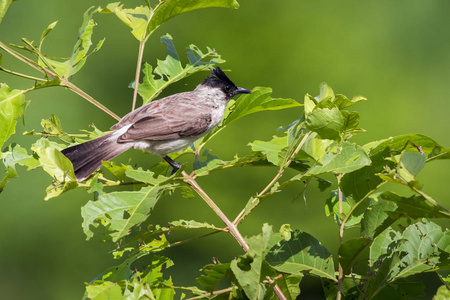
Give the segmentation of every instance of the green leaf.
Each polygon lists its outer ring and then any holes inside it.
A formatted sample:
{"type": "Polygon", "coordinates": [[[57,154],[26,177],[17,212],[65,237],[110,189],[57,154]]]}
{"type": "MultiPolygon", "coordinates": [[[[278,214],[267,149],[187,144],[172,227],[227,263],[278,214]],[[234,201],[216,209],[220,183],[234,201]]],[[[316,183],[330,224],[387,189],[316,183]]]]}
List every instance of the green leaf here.
{"type": "Polygon", "coordinates": [[[320,109],[316,108],[307,116],[305,122],[305,126],[310,130],[317,133],[320,137],[324,139],[331,139],[337,141],[341,141],[341,133],[344,125],[344,121],[338,108],[334,108],[330,109],[326,108],[320,109]]]}
{"type": "Polygon", "coordinates": [[[424,282],[413,282],[402,279],[389,284],[378,293],[373,299],[376,300],[395,299],[402,300],[417,299],[426,296],[425,291],[425,287],[424,282]]]}
{"type": "MultiPolygon", "coordinates": [[[[361,279],[356,274],[356,277],[353,273],[351,278],[345,277],[343,281],[341,291],[342,295],[342,299],[361,299],[357,297],[360,293],[361,285],[361,279]]],[[[335,300],[337,293],[337,285],[335,281],[327,280],[322,278],[323,290],[325,294],[325,298],[328,300],[335,300]]]]}
{"type": "Polygon", "coordinates": [[[352,238],[343,242],[340,246],[338,251],[339,255],[339,261],[343,269],[344,275],[349,274],[351,269],[364,249],[371,244],[371,240],[367,238],[361,237],[356,238],[352,238]]]}
{"type": "Polygon", "coordinates": [[[341,111],[342,119],[343,117],[344,124],[341,136],[343,140],[346,140],[355,134],[360,132],[364,132],[364,130],[356,128],[359,124],[360,120],[360,114],[356,112],[341,111]]]}
{"type": "Polygon", "coordinates": [[[158,234],[163,232],[167,232],[175,230],[186,229],[203,229],[222,230],[221,228],[217,227],[214,225],[204,222],[200,222],[193,220],[179,220],[175,221],[170,222],[168,227],[162,227],[158,225],[153,226],[153,225],[149,226],[146,233],[153,234],[158,234]]]}
{"type": "Polygon", "coordinates": [[[355,144],[347,142],[341,143],[334,143],[328,146],[324,152],[322,157],[316,157],[321,164],[316,164],[312,167],[304,174],[301,176],[315,176],[326,173],[330,173],[330,172],[343,174],[352,172],[371,164],[371,161],[365,151],[359,146],[355,144]]]}
{"type": "MultiPolygon", "coordinates": [[[[82,68],[88,56],[100,49],[103,44],[104,39],[100,41],[94,49],[89,54],[89,50],[92,45],[91,39],[95,22],[92,18],[94,13],[98,12],[101,8],[90,7],[84,14],[83,22],[79,30],[79,35],[77,41],[74,46],[70,59],[64,61],[60,61],[44,57],[39,52],[39,64],[44,67],[48,67],[50,65],[53,70],[61,77],[68,78],[72,76],[82,68]]],[[[40,42],[50,31],[48,27],[44,32],[40,42]]],[[[39,49],[41,48],[42,44],[41,42],[39,49]]],[[[40,51],[35,49],[34,51],[40,51]]]]}
{"type": "Polygon", "coordinates": [[[265,251],[269,245],[272,235],[272,227],[264,223],[262,231],[262,234],[248,238],[247,242],[250,248],[247,254],[231,261],[230,267],[239,284],[242,288],[249,299],[254,300],[259,299],[263,299],[268,291],[267,287],[263,283],[267,276],[273,279],[276,274],[263,259],[265,251]]]}
{"type": "Polygon", "coordinates": [[[86,292],[85,299],[95,300],[118,299],[122,299],[122,290],[120,286],[116,283],[111,282],[107,281],[103,281],[99,282],[95,282],[90,284],[86,287],[86,292]]]}
{"type": "Polygon", "coordinates": [[[450,299],[450,290],[447,286],[443,285],[439,287],[436,294],[433,298],[433,300],[445,300],[450,299]]]}
{"type": "Polygon", "coordinates": [[[33,144],[32,149],[39,157],[39,161],[44,170],[53,178],[53,182],[46,190],[47,196],[43,199],[48,200],[58,196],[61,194],[78,186],[71,161],[59,151],[64,147],[56,143],[52,143],[46,139],[42,138],[33,144]]]}
{"type": "Polygon", "coordinates": [[[375,238],[370,250],[370,263],[373,268],[376,275],[369,283],[366,289],[365,293],[366,298],[377,294],[389,284],[403,278],[420,273],[438,270],[440,262],[442,249],[449,244],[450,234],[448,230],[442,231],[441,227],[424,219],[422,221],[408,226],[402,233],[394,231],[391,227],[386,230],[375,238]]]}
{"type": "Polygon", "coordinates": [[[41,125],[46,133],[57,137],[62,141],[68,143],[74,143],[75,139],[71,138],[62,128],[62,126],[59,118],[55,115],[53,113],[49,119],[45,119],[41,121],[41,125]]]}
{"type": "Polygon", "coordinates": [[[330,252],[325,247],[321,245],[319,241],[307,233],[295,230],[292,237],[289,241],[282,240],[280,236],[275,234],[268,248],[270,253],[266,255],[266,259],[277,271],[285,273],[297,275],[305,273],[309,273],[332,280],[336,282],[334,266],[333,260],[330,252]]]}
{"type": "Polygon", "coordinates": [[[17,119],[23,115],[25,110],[25,104],[24,95],[26,91],[22,90],[11,90],[7,85],[2,83],[0,86],[0,148],[2,148],[4,144],[15,131],[15,127],[17,123],[16,119],[17,119]]]}
{"type": "Polygon", "coordinates": [[[6,12],[11,4],[12,3],[16,1],[17,0],[1,0],[0,3],[0,24],[3,19],[3,18],[6,13],[6,12]]]}
{"type": "Polygon", "coordinates": [[[47,35],[54,29],[58,22],[59,21],[54,21],[56,22],[51,23],[43,32],[40,39],[39,50],[41,50],[43,42],[47,35]]]}
{"type": "Polygon", "coordinates": [[[82,209],[82,216],[84,220],[82,226],[88,240],[92,237],[93,233],[89,227],[92,226],[96,227],[100,224],[106,227],[108,233],[114,242],[129,234],[129,230],[134,226],[141,223],[147,219],[150,211],[156,204],[164,187],[156,185],[142,188],[141,190],[137,191],[114,192],[100,196],[98,201],[89,201],[82,209]]]}
{"type": "Polygon", "coordinates": [[[295,300],[300,294],[300,283],[303,277],[303,275],[298,275],[286,274],[280,273],[281,277],[276,280],[276,282],[278,286],[281,290],[286,298],[286,299],[291,300],[295,300]]]}
{"type": "Polygon", "coordinates": [[[203,8],[216,7],[232,8],[237,9],[240,5],[234,0],[169,0],[164,1],[160,1],[153,11],[151,19],[147,26],[146,31],[146,37],[150,36],[157,28],[165,22],[174,17],[181,14],[191,11],[203,8]]]}
{"type": "Polygon", "coordinates": [[[149,7],[145,6],[139,6],[135,8],[131,9],[124,9],[122,4],[119,2],[115,2],[109,4],[99,12],[104,13],[113,13],[126,25],[132,29],[132,33],[137,40],[141,41],[147,38],[146,31],[147,23],[151,13],[149,7]]]}
{"type": "Polygon", "coordinates": [[[143,104],[146,104],[154,99],[169,85],[200,71],[210,68],[216,64],[226,62],[212,49],[207,46],[207,52],[204,53],[194,45],[190,45],[186,54],[189,60],[184,68],[181,63],[171,37],[168,33],[161,37],[161,41],[167,46],[168,55],[164,61],[158,60],[157,62],[157,66],[153,72],[152,65],[145,63],[142,71],[144,74],[143,82],[139,84],[138,91],[143,100],[143,104]]]}
{"type": "Polygon", "coordinates": [[[230,264],[229,263],[225,264],[210,264],[203,267],[200,271],[204,273],[200,277],[196,278],[196,282],[208,292],[213,292],[218,283],[226,276],[230,269],[230,264]]]}
{"type": "Polygon", "coordinates": [[[1,155],[2,160],[5,166],[5,170],[6,174],[2,181],[0,181],[0,191],[1,193],[8,182],[10,178],[18,178],[17,172],[14,165],[18,164],[22,166],[26,166],[28,171],[36,168],[40,165],[39,160],[32,156],[28,154],[26,149],[16,144],[11,144],[8,148],[6,152],[2,152],[1,155]]]}
{"type": "Polygon", "coordinates": [[[231,100],[227,110],[225,113],[224,121],[222,122],[222,126],[225,126],[247,115],[262,111],[273,110],[279,110],[296,107],[304,106],[293,99],[275,98],[271,98],[272,89],[267,87],[256,87],[252,90],[252,94],[244,94],[240,96],[237,100],[231,100]]]}
{"type": "Polygon", "coordinates": [[[374,204],[369,206],[365,212],[361,221],[361,232],[362,236],[369,238],[374,238],[383,231],[394,223],[398,218],[392,218],[389,214],[389,212],[393,212],[398,206],[394,203],[389,201],[385,201],[376,197],[373,198],[377,200],[374,204]]]}
{"type": "Polygon", "coordinates": [[[257,140],[250,144],[252,151],[264,153],[268,161],[275,165],[280,166],[283,161],[284,155],[280,152],[288,146],[287,140],[287,136],[280,137],[274,136],[272,140],[267,142],[257,140]]]}
{"type": "Polygon", "coordinates": [[[436,159],[450,159],[450,150],[444,148],[432,139],[424,135],[418,134],[407,134],[369,143],[363,146],[364,149],[369,152],[370,155],[374,155],[385,150],[388,147],[393,155],[399,154],[403,151],[417,151],[417,147],[420,147],[420,150],[426,154],[427,154],[427,162],[436,159]]]}
{"type": "Polygon", "coordinates": [[[341,190],[347,198],[355,203],[365,198],[376,190],[383,182],[376,174],[383,171],[386,166],[394,167],[394,163],[385,160],[385,157],[389,155],[388,149],[385,150],[374,155],[370,156],[371,164],[362,168],[346,174],[341,178],[340,186],[341,190]]]}
{"type": "Polygon", "coordinates": [[[403,197],[395,193],[391,192],[385,192],[381,194],[380,193],[379,198],[386,201],[390,201],[395,203],[396,207],[395,211],[417,220],[423,218],[450,218],[450,213],[446,210],[441,207],[427,201],[427,199],[420,195],[414,195],[410,197],[403,197]]]}
{"type": "Polygon", "coordinates": [[[125,170],[125,174],[126,176],[135,180],[139,182],[143,182],[148,184],[155,185],[159,184],[164,181],[168,179],[167,177],[159,175],[157,177],[156,174],[151,171],[147,170],[143,170],[142,168],[134,169],[129,166],[127,166],[125,170]]]}

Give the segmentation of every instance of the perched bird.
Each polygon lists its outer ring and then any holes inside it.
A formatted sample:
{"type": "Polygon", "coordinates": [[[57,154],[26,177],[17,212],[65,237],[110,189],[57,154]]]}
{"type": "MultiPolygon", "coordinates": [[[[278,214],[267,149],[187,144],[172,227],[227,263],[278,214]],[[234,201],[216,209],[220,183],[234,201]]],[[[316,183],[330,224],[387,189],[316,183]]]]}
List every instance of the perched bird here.
{"type": "Polygon", "coordinates": [[[181,166],[166,155],[179,151],[209,132],[222,121],[227,104],[236,94],[250,94],[250,90],[236,86],[219,67],[211,70],[212,75],[208,77],[192,91],[175,94],[149,103],[125,115],[118,123],[110,128],[114,131],[103,136],[62,150],[63,154],[72,162],[77,180],[82,181],[86,179],[101,166],[101,162],[110,160],[130,148],[143,149],[151,153],[159,155],[171,165],[176,172],[181,166]]]}

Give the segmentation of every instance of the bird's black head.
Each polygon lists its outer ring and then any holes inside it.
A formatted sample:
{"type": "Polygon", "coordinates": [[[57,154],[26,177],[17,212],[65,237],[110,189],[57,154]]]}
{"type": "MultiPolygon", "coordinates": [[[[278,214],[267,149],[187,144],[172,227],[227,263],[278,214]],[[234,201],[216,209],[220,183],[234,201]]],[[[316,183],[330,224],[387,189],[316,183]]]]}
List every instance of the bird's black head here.
{"type": "Polygon", "coordinates": [[[234,96],[238,94],[242,94],[244,93],[251,94],[250,90],[244,88],[238,87],[231,81],[219,67],[214,68],[216,69],[210,70],[212,75],[206,78],[201,84],[211,87],[220,89],[227,95],[227,99],[230,100],[234,96]]]}

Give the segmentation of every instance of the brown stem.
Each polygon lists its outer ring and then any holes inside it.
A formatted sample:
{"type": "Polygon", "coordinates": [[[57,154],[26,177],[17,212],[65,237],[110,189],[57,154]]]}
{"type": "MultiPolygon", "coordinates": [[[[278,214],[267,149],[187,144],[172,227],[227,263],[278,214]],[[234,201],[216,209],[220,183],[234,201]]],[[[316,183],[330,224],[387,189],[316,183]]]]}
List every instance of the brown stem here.
{"type": "Polygon", "coordinates": [[[132,111],[135,110],[137,98],[139,81],[141,69],[142,62],[144,49],[146,41],[146,39],[142,39],[141,41],[140,39],[139,48],[138,57],[136,69],[135,80],[134,85],[133,98],[132,107],[132,111]]]}
{"type": "Polygon", "coordinates": [[[27,64],[33,68],[43,73],[48,77],[53,79],[55,78],[59,78],[62,86],[69,88],[73,92],[74,92],[84,98],[92,104],[99,108],[117,120],[121,120],[118,116],[92,97],[72,83],[65,78],[48,69],[44,68],[25,56],[11,49],[1,42],[0,43],[0,48],[21,61],[27,64]]]}
{"type": "MultiPolygon", "coordinates": [[[[337,258],[339,259],[338,268],[338,281],[337,296],[336,300],[340,300],[342,296],[342,289],[344,277],[342,266],[340,262],[340,256],[337,258]]],[[[340,215],[344,214],[343,213],[343,194],[340,187],[340,182],[343,175],[344,174],[337,174],[338,191],[339,211],[340,215]]],[[[341,246],[343,239],[344,230],[344,226],[339,226],[339,246],[341,246]]]]}
{"type": "MultiPolygon", "coordinates": [[[[210,207],[221,219],[226,225],[228,230],[245,251],[245,252],[249,252],[249,247],[241,234],[238,230],[236,225],[227,218],[227,217],[214,202],[198,184],[195,180],[184,171],[181,172],[182,176],[184,177],[184,181],[190,185],[203,199],[210,207]]],[[[274,291],[280,300],[287,300],[287,299],[282,292],[278,285],[274,285],[274,291]]]]}

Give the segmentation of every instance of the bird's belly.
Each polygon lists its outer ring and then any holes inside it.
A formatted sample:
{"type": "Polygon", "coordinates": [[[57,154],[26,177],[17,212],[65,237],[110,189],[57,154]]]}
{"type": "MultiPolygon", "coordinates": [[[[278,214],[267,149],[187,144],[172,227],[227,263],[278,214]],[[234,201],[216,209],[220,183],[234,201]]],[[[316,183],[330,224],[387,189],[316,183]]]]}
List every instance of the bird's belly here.
{"type": "Polygon", "coordinates": [[[200,137],[198,136],[194,137],[190,137],[182,138],[174,140],[152,141],[141,141],[133,143],[133,148],[138,149],[143,149],[149,152],[160,156],[164,156],[171,153],[177,152],[183,149],[192,143],[200,137]]]}

